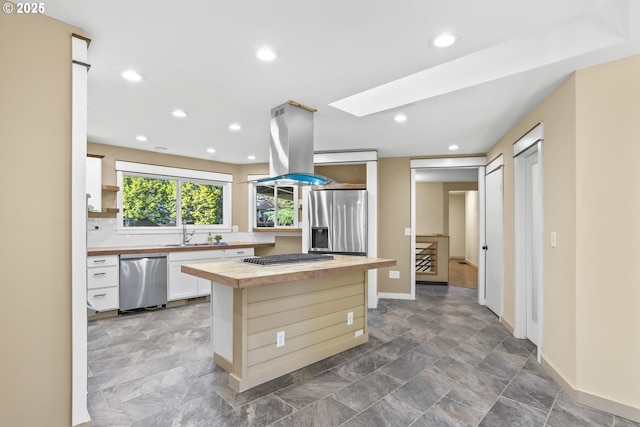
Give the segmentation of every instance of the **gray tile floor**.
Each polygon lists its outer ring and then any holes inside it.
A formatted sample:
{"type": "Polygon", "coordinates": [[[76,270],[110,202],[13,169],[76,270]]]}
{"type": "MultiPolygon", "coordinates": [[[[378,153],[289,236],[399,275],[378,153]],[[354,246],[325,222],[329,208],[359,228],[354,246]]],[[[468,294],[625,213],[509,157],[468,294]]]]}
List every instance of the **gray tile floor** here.
{"type": "Polygon", "coordinates": [[[292,426],[548,426],[640,426],[627,420],[573,402],[534,360],[535,348],[530,342],[513,338],[498,322],[493,314],[475,302],[476,290],[452,287],[418,286],[416,301],[381,300],[378,310],[369,310],[370,342],[242,393],[236,393],[228,387],[226,372],[213,365],[209,348],[209,303],[204,303],[153,312],[143,312],[89,323],[89,410],[95,426],[292,426]]]}

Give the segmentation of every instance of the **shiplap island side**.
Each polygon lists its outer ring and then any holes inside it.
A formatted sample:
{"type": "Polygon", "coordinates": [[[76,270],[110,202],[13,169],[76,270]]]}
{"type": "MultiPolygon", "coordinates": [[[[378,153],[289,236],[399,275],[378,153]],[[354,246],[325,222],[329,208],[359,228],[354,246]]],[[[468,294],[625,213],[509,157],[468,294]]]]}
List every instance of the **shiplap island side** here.
{"type": "Polygon", "coordinates": [[[241,392],[361,344],[368,343],[366,270],[396,265],[396,260],[355,256],[334,255],[334,260],[266,266],[235,262],[183,265],[182,272],[211,281],[211,339],[215,363],[228,371],[230,388],[241,392]],[[277,333],[284,334],[284,345],[278,346],[277,333]]]}

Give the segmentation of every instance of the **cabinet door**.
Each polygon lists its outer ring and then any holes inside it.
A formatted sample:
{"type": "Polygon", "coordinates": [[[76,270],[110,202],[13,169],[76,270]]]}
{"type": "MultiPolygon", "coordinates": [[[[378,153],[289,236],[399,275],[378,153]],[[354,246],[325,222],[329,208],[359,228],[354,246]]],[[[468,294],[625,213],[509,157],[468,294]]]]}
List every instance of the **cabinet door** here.
{"type": "Polygon", "coordinates": [[[211,282],[207,280],[199,278],[197,278],[197,295],[200,296],[206,296],[211,294],[211,282]]]}
{"type": "Polygon", "coordinates": [[[188,275],[181,272],[181,262],[170,262],[169,267],[168,294],[168,301],[174,300],[192,298],[197,296],[198,286],[198,278],[194,276],[188,275]]]}
{"type": "MultiPolygon", "coordinates": [[[[197,278],[198,296],[206,296],[211,294],[211,281],[201,278],[197,278]]],[[[204,264],[216,262],[221,262],[225,260],[221,258],[217,258],[215,259],[210,259],[198,262],[200,264],[204,264]]]]}

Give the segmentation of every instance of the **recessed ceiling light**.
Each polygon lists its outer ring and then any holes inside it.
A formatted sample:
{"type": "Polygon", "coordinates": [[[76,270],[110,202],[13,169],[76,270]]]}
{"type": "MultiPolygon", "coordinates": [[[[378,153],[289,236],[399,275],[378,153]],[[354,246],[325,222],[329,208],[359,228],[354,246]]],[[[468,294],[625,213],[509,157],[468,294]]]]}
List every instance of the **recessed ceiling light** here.
{"type": "Polygon", "coordinates": [[[126,70],[121,72],[121,76],[126,80],[132,82],[140,82],[144,77],[139,73],[133,70],[126,70]]]}
{"type": "Polygon", "coordinates": [[[212,154],[216,152],[217,151],[213,148],[211,147],[206,149],[207,152],[212,154]]]}
{"type": "Polygon", "coordinates": [[[136,140],[142,142],[146,142],[148,139],[148,137],[144,135],[138,135],[137,137],[136,135],[136,140]]]}
{"type": "Polygon", "coordinates": [[[188,113],[183,110],[178,109],[171,111],[171,114],[175,117],[179,118],[183,118],[187,117],[188,113]]]}
{"type": "Polygon", "coordinates": [[[159,151],[166,151],[169,149],[165,147],[157,146],[159,147],[154,147],[154,150],[159,151]]]}
{"type": "Polygon", "coordinates": [[[458,38],[456,34],[449,32],[444,32],[435,36],[431,41],[431,45],[437,48],[443,48],[451,46],[456,43],[458,38]]]}
{"type": "Polygon", "coordinates": [[[407,116],[403,114],[396,114],[398,115],[394,116],[394,121],[399,123],[406,122],[407,120],[407,116]]]}
{"type": "Polygon", "coordinates": [[[256,51],[256,54],[257,58],[263,61],[273,61],[277,56],[276,52],[272,49],[268,47],[262,47],[256,51]]]}
{"type": "Polygon", "coordinates": [[[459,146],[454,144],[455,145],[451,145],[447,148],[451,151],[455,151],[459,149],[459,146]]]}
{"type": "Polygon", "coordinates": [[[242,128],[240,124],[236,123],[231,123],[228,127],[229,130],[234,131],[240,131],[242,128]]]}
{"type": "Polygon", "coordinates": [[[253,155],[248,155],[248,160],[254,160],[257,158],[253,155]]]}

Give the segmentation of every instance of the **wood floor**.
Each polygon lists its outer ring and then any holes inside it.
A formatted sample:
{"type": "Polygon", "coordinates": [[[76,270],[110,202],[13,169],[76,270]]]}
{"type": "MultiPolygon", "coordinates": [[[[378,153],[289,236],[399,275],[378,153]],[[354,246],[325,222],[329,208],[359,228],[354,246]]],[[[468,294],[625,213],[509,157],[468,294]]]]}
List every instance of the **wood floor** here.
{"type": "Polygon", "coordinates": [[[477,289],[478,279],[478,270],[471,265],[465,263],[461,264],[464,260],[451,259],[449,262],[449,285],[473,289],[477,289]]]}

